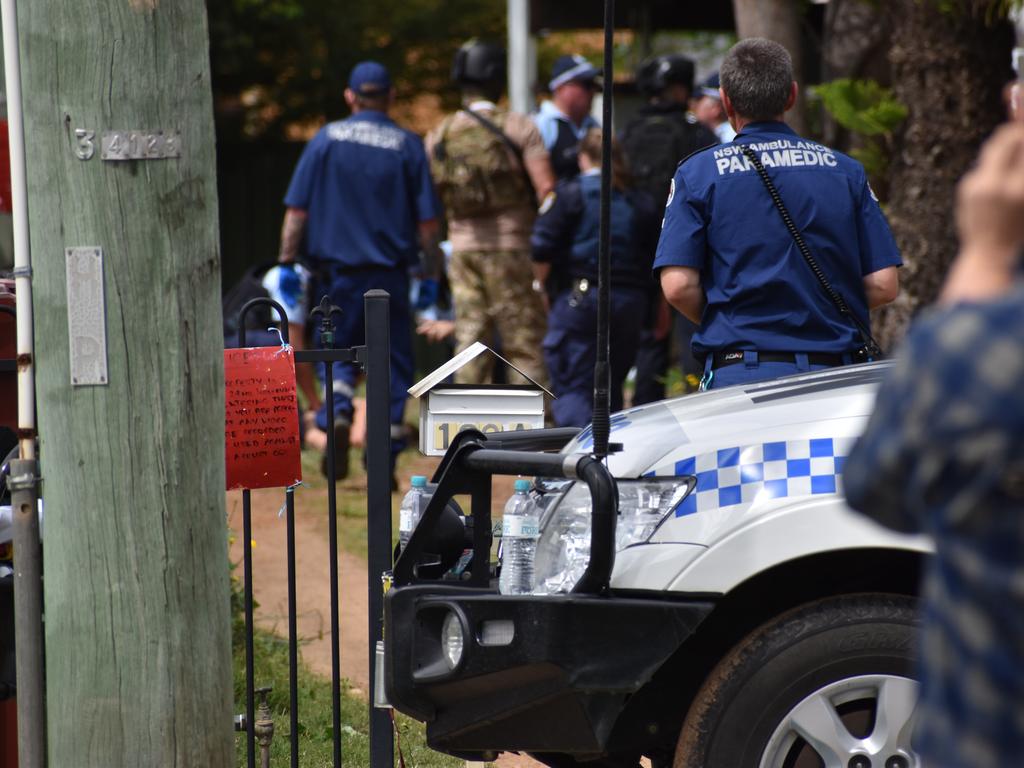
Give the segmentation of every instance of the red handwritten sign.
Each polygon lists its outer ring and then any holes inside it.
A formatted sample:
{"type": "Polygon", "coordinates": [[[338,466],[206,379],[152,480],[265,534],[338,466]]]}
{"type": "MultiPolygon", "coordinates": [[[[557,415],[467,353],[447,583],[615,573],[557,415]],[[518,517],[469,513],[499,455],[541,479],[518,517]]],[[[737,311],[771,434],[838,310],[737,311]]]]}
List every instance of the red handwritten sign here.
{"type": "Polygon", "coordinates": [[[300,444],[298,427],[294,354],[291,347],[257,347],[224,350],[226,420],[225,425],[227,490],[290,486],[301,480],[300,444]]]}

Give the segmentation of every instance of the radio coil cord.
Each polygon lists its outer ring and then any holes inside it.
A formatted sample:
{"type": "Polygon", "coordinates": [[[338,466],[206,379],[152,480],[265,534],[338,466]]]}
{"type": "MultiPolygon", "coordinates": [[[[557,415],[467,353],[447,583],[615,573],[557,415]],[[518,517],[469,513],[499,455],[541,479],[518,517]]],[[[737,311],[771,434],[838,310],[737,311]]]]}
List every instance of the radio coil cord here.
{"type": "Polygon", "coordinates": [[[804,259],[820,284],[840,313],[849,318],[861,336],[862,346],[853,353],[857,361],[865,362],[881,359],[883,354],[880,346],[872,336],[869,329],[864,326],[851,310],[843,298],[831,285],[820,266],[813,256],[785,206],[778,191],[755,152],[748,145],[738,145],[740,150],[757,172],[765,186],[786,227],[804,259]]]}

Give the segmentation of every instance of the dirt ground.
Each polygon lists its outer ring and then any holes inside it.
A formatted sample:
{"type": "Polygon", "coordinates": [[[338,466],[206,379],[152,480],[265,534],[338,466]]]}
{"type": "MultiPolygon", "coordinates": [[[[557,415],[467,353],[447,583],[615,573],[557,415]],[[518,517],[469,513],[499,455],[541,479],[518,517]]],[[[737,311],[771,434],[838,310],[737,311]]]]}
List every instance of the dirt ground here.
{"type": "MultiPolygon", "coordinates": [[[[331,676],[330,585],[326,488],[301,488],[296,494],[295,534],[296,546],[297,617],[301,659],[311,670],[326,677],[331,676]]],[[[286,526],[283,512],[284,492],[279,489],[252,491],[253,583],[257,626],[287,637],[287,589],[286,526]]],[[[361,556],[339,550],[339,647],[341,675],[352,682],[357,692],[369,696],[367,616],[368,595],[366,562],[361,556]]],[[[229,524],[234,534],[231,550],[232,562],[242,562],[242,504],[240,491],[226,494],[229,524]]],[[[496,763],[501,768],[531,768],[542,764],[523,756],[506,753],[496,763]]],[[[438,460],[417,456],[406,470],[405,484],[412,473],[431,474],[438,460]]],[[[496,480],[494,499],[498,510],[512,490],[512,478],[496,480]]],[[[404,488],[391,499],[396,510],[404,488]]],[[[346,487],[360,484],[358,478],[346,482],[346,487]]]]}

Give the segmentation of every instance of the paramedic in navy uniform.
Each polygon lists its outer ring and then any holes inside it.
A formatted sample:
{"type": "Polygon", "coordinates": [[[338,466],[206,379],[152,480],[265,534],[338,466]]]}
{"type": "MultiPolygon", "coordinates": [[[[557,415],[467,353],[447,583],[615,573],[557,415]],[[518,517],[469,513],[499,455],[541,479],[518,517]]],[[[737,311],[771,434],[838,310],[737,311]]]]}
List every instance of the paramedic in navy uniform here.
{"type": "Polygon", "coordinates": [[[695,356],[705,359],[703,389],[761,380],[853,362],[852,354],[863,342],[854,324],[835,307],[802,256],[762,180],[737,145],[752,145],[816,261],[830,282],[866,328],[869,322],[868,310],[893,301],[898,293],[899,252],[861,165],[838,152],[801,138],[781,120],[798,94],[789,53],[775,42],[752,37],[735,45],[726,56],[720,71],[723,104],[738,135],[733,142],[696,152],[679,166],[672,182],[654,266],[668,302],[700,326],[692,339],[695,356]]]}
{"type": "MultiPolygon", "coordinates": [[[[391,80],[385,66],[368,60],[354,66],[344,96],[353,116],[324,126],[305,147],[285,196],[286,214],[282,230],[280,262],[296,261],[305,235],[305,252],[317,275],[316,298],[326,291],[343,313],[335,316],[335,348],[363,344],[364,330],[363,294],[370,289],[385,289],[390,295],[392,452],[400,451],[404,407],[413,372],[408,270],[418,256],[418,242],[433,260],[429,271],[437,271],[436,250],[439,211],[422,142],[418,136],[397,126],[386,114],[392,99],[391,80]]],[[[334,364],[336,472],[339,479],[347,473],[348,436],[357,371],[355,364],[334,364]]],[[[317,427],[327,430],[326,404],[317,412],[317,427]]]]}

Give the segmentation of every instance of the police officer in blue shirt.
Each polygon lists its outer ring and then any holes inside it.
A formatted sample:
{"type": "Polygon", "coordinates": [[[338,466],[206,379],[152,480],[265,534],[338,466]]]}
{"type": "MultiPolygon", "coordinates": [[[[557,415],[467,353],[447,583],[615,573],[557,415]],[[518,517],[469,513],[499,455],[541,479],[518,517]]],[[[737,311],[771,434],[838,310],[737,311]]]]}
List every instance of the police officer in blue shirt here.
{"type": "MultiPolygon", "coordinates": [[[[579,165],[582,172],[576,179],[561,183],[543,204],[531,238],[535,275],[543,282],[550,298],[548,330],[543,343],[544,357],[556,398],[551,407],[557,426],[584,426],[591,421],[596,354],[597,294],[602,146],[600,129],[591,129],[580,144],[579,165]]],[[[650,269],[657,231],[658,208],[644,190],[630,188],[628,172],[618,144],[614,142],[612,158],[612,189],[610,219],[611,284],[610,375],[612,411],[623,409],[622,384],[634,362],[649,301],[650,269]]]]}
{"type": "Polygon", "coordinates": [[[654,265],[668,302],[700,326],[693,338],[693,353],[705,359],[703,389],[766,379],[855,361],[863,341],[856,325],[833,304],[798,248],[763,181],[739,146],[748,145],[765,169],[814,259],[863,327],[869,327],[868,310],[892,301],[898,293],[899,252],[861,165],[845,155],[800,137],[781,120],[795,102],[797,89],[788,52],[778,43],[752,37],[735,45],[726,56],[720,71],[723,104],[738,135],[734,142],[702,150],[684,161],[675,172],[654,265]]]}
{"type": "Polygon", "coordinates": [[[589,129],[601,127],[590,114],[594,93],[601,89],[598,81],[601,71],[590,64],[584,57],[577,55],[565,55],[556,60],[548,86],[552,96],[551,100],[544,101],[534,118],[545,146],[549,151],[551,164],[556,177],[560,181],[574,178],[580,173],[577,160],[580,142],[589,129]]]}
{"type": "MultiPolygon", "coordinates": [[[[390,294],[391,320],[391,413],[393,454],[402,449],[404,407],[413,372],[408,270],[418,256],[418,241],[431,258],[429,268],[435,277],[441,265],[437,247],[439,211],[421,139],[396,125],[387,114],[393,95],[390,75],[382,64],[367,60],[354,66],[344,96],[353,116],[324,126],[304,148],[285,197],[287,209],[281,235],[280,262],[296,261],[304,241],[305,257],[317,274],[317,296],[325,290],[343,313],[336,317],[335,347],[346,347],[364,343],[363,293],[371,289],[384,289],[390,294]]],[[[336,472],[339,479],[347,474],[348,438],[357,368],[354,364],[338,364],[334,368],[336,472]]],[[[329,426],[325,405],[317,413],[317,426],[325,431],[329,426]]]]}

